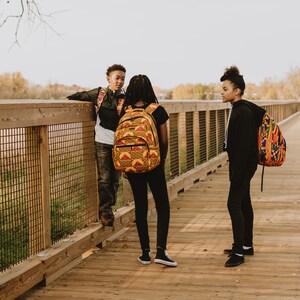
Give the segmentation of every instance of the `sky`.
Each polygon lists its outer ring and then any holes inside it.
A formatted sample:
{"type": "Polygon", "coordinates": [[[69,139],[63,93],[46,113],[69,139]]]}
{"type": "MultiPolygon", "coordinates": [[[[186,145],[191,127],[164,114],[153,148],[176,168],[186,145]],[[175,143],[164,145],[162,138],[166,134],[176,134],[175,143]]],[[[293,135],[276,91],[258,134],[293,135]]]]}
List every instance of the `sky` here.
{"type": "MultiPolygon", "coordinates": [[[[127,69],[125,85],[135,74],[146,74],[154,86],[170,89],[180,84],[193,83],[217,83],[225,68],[231,65],[237,65],[246,82],[259,83],[268,78],[279,80],[284,78],[292,69],[300,67],[300,0],[112,0],[36,0],[42,13],[53,16],[47,20],[53,30],[36,22],[31,31],[29,22],[22,22],[19,32],[19,45],[13,45],[16,20],[11,18],[0,30],[0,74],[7,72],[20,72],[31,83],[45,85],[50,83],[73,84],[88,88],[107,84],[105,74],[107,67],[115,63],[124,65],[127,69]]],[[[9,2],[0,0],[0,21],[6,15],[17,11],[19,1],[9,2]]]]}

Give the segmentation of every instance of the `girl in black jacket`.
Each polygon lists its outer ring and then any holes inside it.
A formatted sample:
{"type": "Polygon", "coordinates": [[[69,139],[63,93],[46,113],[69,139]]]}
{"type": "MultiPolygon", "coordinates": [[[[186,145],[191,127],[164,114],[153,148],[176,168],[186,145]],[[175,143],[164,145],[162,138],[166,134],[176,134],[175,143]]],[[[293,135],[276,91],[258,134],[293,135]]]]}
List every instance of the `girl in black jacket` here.
{"type": "Polygon", "coordinates": [[[229,167],[230,187],[227,205],[229,213],[231,218],[233,235],[233,242],[232,249],[226,249],[223,251],[231,257],[224,264],[227,267],[233,267],[244,263],[244,255],[254,255],[253,242],[253,212],[250,194],[250,182],[257,168],[257,156],[258,158],[257,137],[258,123],[265,111],[251,102],[241,99],[245,89],[245,82],[237,67],[233,66],[226,69],[224,74],[220,80],[222,83],[222,99],[224,103],[231,102],[231,107],[225,135],[225,149],[228,153],[229,161],[229,167]]]}

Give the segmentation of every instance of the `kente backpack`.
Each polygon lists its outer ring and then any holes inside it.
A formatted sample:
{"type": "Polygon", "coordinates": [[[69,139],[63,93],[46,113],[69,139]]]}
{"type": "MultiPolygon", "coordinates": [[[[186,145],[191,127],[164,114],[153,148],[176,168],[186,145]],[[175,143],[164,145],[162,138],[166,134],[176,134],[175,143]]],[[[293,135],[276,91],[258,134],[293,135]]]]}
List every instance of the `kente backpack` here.
{"type": "Polygon", "coordinates": [[[267,113],[263,117],[262,122],[258,130],[258,164],[265,166],[281,166],[285,160],[286,154],[286,142],[279,127],[276,123],[272,116],[267,113]]]}
{"type": "Polygon", "coordinates": [[[278,125],[275,121],[271,115],[266,112],[263,117],[260,125],[258,129],[258,164],[263,165],[261,184],[261,192],[263,189],[263,182],[264,166],[281,166],[285,160],[286,156],[286,142],[278,125]]]}
{"type": "Polygon", "coordinates": [[[159,140],[156,127],[155,120],[152,115],[159,105],[155,103],[151,103],[146,109],[140,108],[133,108],[129,106],[125,109],[125,113],[121,118],[115,134],[113,153],[113,160],[116,170],[132,173],[141,173],[150,171],[159,165],[160,161],[160,155],[159,140]]]}

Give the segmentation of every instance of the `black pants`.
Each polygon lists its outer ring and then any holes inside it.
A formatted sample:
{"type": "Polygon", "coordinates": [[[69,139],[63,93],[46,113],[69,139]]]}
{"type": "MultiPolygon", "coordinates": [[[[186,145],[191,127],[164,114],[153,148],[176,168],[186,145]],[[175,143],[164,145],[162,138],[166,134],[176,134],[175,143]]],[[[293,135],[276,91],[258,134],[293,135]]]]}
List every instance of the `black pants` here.
{"type": "Polygon", "coordinates": [[[255,174],[256,168],[251,169],[243,177],[241,181],[237,182],[231,182],[229,192],[227,205],[229,213],[231,218],[233,235],[233,251],[236,253],[243,253],[243,245],[249,247],[253,245],[253,221],[254,217],[250,194],[250,183],[253,176],[255,174]]]}
{"type": "Polygon", "coordinates": [[[148,196],[147,185],[148,183],[155,201],[157,216],[157,247],[164,249],[166,249],[167,239],[169,226],[170,214],[169,200],[168,195],[164,169],[162,165],[161,165],[149,172],[137,174],[135,173],[129,173],[127,174],[133,193],[135,205],[135,210],[136,224],[140,241],[141,249],[150,249],[150,242],[149,238],[147,217],[148,211],[148,196]]]}

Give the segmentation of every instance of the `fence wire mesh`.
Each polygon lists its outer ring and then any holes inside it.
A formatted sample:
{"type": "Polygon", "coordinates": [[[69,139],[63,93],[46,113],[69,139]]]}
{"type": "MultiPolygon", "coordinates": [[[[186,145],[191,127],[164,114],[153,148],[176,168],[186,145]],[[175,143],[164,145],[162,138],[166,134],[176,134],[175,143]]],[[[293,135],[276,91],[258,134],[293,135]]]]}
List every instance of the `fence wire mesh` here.
{"type": "Polygon", "coordinates": [[[94,125],[94,122],[76,123],[49,126],[49,153],[42,153],[49,156],[49,174],[43,175],[41,165],[41,145],[42,141],[41,132],[41,127],[36,127],[5,129],[0,129],[0,166],[1,170],[0,187],[0,272],[45,249],[45,237],[44,218],[47,218],[47,214],[44,210],[42,196],[42,183],[50,186],[51,212],[48,212],[51,217],[51,242],[54,243],[72,233],[83,228],[88,224],[97,220],[97,192],[95,180],[96,176],[96,170],[93,139],[94,125]]]}
{"type": "Polygon", "coordinates": [[[194,158],[195,153],[194,148],[194,116],[193,118],[194,112],[187,112],[185,117],[186,121],[185,123],[186,131],[186,170],[190,170],[194,168],[195,159],[194,158]]]}
{"type": "Polygon", "coordinates": [[[93,124],[71,123],[51,126],[49,132],[50,172],[51,217],[51,236],[52,244],[78,230],[84,228],[89,222],[97,220],[97,208],[95,198],[97,194],[93,180],[96,174],[95,161],[94,143],[92,138],[94,129],[93,124]]]}
{"type": "Polygon", "coordinates": [[[209,143],[208,158],[211,159],[216,156],[217,150],[217,143],[216,136],[217,138],[216,126],[217,128],[216,121],[216,112],[215,110],[211,110],[209,113],[209,143]]]}
{"type": "Polygon", "coordinates": [[[41,192],[40,155],[38,150],[39,144],[39,128],[18,128],[14,129],[4,129],[0,130],[0,142],[1,146],[0,157],[1,176],[0,191],[0,271],[19,262],[43,249],[43,237],[42,233],[43,221],[41,197],[41,192]]]}
{"type": "Polygon", "coordinates": [[[218,110],[217,112],[217,116],[218,132],[218,136],[217,140],[218,146],[218,151],[217,153],[219,154],[223,152],[225,136],[225,111],[223,110],[218,110]]]}
{"type": "Polygon", "coordinates": [[[179,139],[179,134],[178,126],[179,118],[179,114],[172,114],[170,115],[169,124],[169,141],[170,139],[169,145],[170,143],[169,150],[169,158],[170,170],[167,174],[167,179],[171,179],[174,178],[179,175],[179,143],[178,145],[179,139]]]}

